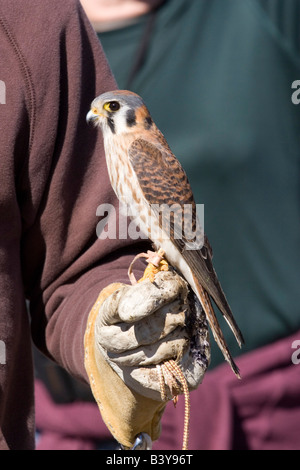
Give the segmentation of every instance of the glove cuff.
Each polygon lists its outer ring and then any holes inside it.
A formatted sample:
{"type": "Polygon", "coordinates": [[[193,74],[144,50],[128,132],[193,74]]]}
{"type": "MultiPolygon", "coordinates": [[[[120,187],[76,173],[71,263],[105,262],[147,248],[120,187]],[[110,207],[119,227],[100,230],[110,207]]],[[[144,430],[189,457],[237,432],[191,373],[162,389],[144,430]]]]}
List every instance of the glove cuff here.
{"type": "Polygon", "coordinates": [[[128,388],[123,381],[107,362],[95,345],[95,323],[100,307],[107,297],[117,290],[123,287],[125,284],[118,283],[114,283],[102,290],[89,315],[84,339],[85,357],[85,368],[89,378],[91,389],[98,406],[103,419],[108,428],[117,441],[125,447],[130,448],[133,446],[136,436],[142,432],[146,432],[151,437],[152,441],[157,440],[161,431],[161,427],[160,422],[166,403],[147,398],[128,388]]]}

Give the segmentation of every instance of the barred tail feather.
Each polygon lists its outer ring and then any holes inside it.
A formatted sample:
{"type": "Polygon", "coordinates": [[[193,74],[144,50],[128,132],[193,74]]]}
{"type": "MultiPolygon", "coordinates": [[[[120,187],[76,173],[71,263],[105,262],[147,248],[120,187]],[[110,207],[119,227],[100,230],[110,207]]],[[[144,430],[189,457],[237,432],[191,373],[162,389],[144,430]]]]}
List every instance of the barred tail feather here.
{"type": "Polygon", "coordinates": [[[222,352],[226,361],[230,364],[231,368],[235,374],[239,379],[241,378],[239,370],[229,350],[224,337],[217,318],[211,303],[209,296],[195,277],[193,275],[195,285],[197,292],[198,297],[206,315],[208,322],[213,334],[214,338],[222,352]]]}

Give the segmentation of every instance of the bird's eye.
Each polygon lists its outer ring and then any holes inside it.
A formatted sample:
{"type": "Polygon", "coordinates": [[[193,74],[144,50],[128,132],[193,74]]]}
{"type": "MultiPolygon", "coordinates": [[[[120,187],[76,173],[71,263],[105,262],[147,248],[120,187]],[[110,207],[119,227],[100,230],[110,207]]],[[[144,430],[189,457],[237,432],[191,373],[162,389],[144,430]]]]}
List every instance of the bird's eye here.
{"type": "Polygon", "coordinates": [[[112,101],[104,104],[104,109],[109,112],[115,112],[119,110],[120,108],[120,104],[116,101],[112,101]]]}

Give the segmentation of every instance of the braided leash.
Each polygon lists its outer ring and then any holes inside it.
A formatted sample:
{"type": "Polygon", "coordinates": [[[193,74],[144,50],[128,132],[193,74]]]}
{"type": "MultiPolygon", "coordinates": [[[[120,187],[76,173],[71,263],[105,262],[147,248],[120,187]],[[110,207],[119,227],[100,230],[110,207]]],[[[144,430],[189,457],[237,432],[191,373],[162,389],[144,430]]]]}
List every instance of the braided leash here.
{"type": "Polygon", "coordinates": [[[173,394],[173,399],[174,405],[177,403],[178,395],[182,388],[185,400],[185,409],[184,426],[183,439],[182,450],[188,450],[189,431],[190,413],[190,399],[188,387],[186,379],[181,369],[178,364],[175,360],[169,360],[160,365],[157,365],[156,368],[158,373],[161,392],[161,397],[163,401],[167,401],[166,382],[169,386],[169,387],[173,394]]]}

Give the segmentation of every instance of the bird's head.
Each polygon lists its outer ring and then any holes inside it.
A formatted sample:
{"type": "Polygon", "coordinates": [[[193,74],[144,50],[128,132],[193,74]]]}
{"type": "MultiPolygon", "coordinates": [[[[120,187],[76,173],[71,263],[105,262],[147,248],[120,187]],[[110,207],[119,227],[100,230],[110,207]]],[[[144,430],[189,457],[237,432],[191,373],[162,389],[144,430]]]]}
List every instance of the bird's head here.
{"type": "Polygon", "coordinates": [[[118,135],[135,132],[139,129],[148,130],[150,129],[153,123],[150,114],[141,97],[135,93],[124,90],[116,90],[118,91],[107,92],[94,99],[91,105],[91,108],[87,115],[87,123],[92,122],[97,126],[101,126],[104,136],[108,136],[109,134],[118,135]]]}

